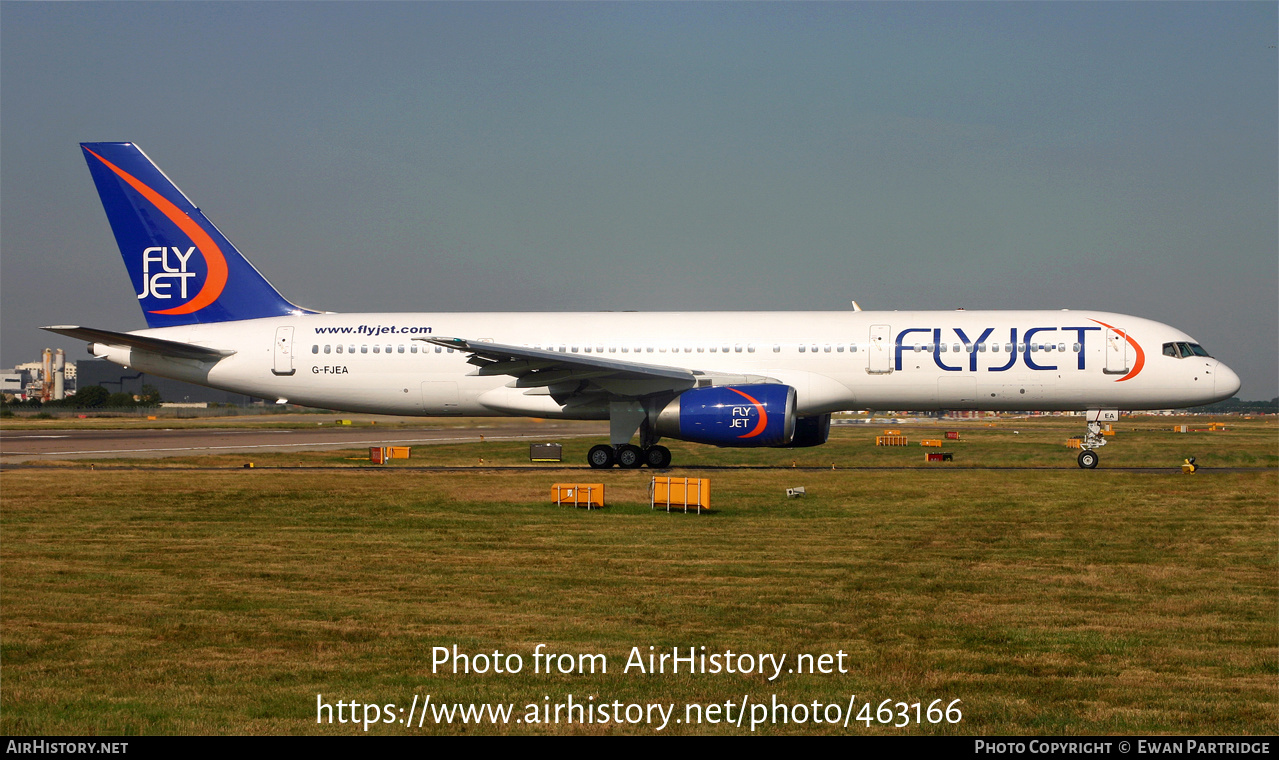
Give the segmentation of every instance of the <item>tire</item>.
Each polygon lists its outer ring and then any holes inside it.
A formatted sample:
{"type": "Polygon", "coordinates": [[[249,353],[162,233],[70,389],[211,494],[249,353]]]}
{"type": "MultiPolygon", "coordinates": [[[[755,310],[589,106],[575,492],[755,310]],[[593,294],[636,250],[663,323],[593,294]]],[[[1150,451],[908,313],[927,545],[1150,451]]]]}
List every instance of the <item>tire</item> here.
{"type": "Polygon", "coordinates": [[[616,455],[616,461],[619,467],[630,469],[640,468],[644,463],[644,453],[639,447],[631,444],[626,444],[618,449],[616,455]]]}
{"type": "Polygon", "coordinates": [[[613,467],[615,463],[615,459],[613,447],[605,445],[598,445],[591,448],[588,454],[588,463],[592,468],[599,469],[605,469],[613,467]]]}
{"type": "Polygon", "coordinates": [[[1080,452],[1078,459],[1078,464],[1080,468],[1089,469],[1093,469],[1097,467],[1099,461],[1099,457],[1095,452],[1088,450],[1080,452]]]}
{"type": "Polygon", "coordinates": [[[658,445],[650,448],[644,452],[644,463],[653,469],[663,469],[669,467],[672,457],[669,449],[663,446],[658,445]]]}

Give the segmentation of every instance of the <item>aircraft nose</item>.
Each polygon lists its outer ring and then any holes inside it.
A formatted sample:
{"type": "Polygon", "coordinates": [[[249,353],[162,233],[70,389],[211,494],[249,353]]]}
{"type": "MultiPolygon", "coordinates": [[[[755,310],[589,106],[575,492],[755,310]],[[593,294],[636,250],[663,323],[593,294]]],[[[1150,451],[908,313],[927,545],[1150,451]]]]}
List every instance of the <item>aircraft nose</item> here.
{"type": "Polygon", "coordinates": [[[1241,381],[1236,373],[1223,363],[1219,363],[1214,372],[1214,394],[1221,399],[1225,400],[1234,397],[1241,387],[1241,381]]]}

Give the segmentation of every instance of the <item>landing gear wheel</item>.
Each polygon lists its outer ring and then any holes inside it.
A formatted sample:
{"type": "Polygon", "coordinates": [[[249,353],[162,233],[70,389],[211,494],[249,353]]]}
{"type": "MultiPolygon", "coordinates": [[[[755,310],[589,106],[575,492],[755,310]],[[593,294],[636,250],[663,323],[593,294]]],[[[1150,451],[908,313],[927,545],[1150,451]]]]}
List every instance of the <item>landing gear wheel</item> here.
{"type": "Polygon", "coordinates": [[[658,445],[650,448],[644,451],[644,463],[653,469],[663,469],[668,467],[671,462],[671,453],[669,449],[663,446],[658,445]]]}
{"type": "Polygon", "coordinates": [[[630,469],[638,468],[642,466],[644,462],[644,452],[637,446],[630,444],[626,444],[617,449],[616,458],[617,463],[619,467],[630,469]]]}
{"type": "Polygon", "coordinates": [[[607,445],[598,445],[591,448],[588,454],[588,463],[592,468],[601,469],[611,468],[615,463],[614,451],[612,447],[607,445]]]}
{"type": "Polygon", "coordinates": [[[1078,464],[1080,468],[1089,469],[1096,468],[1099,461],[1099,456],[1094,451],[1086,450],[1080,453],[1078,457],[1078,464]]]}

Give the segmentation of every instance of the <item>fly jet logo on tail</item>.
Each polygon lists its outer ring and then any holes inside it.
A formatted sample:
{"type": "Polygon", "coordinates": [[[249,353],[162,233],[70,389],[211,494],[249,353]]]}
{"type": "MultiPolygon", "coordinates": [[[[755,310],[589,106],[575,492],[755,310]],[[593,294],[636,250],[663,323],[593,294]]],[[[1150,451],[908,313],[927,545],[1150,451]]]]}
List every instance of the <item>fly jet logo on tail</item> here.
{"type": "Polygon", "coordinates": [[[86,143],[81,146],[149,326],[164,327],[311,313],[286,301],[144,153],[131,143],[86,143]]]}
{"type": "MultiPolygon", "coordinates": [[[[177,229],[168,229],[158,217],[147,214],[145,229],[155,242],[173,242],[184,237],[193,244],[182,254],[180,246],[148,246],[142,250],[141,291],[138,297],[145,302],[149,299],[164,300],[174,298],[170,288],[177,283],[184,299],[189,291],[188,279],[203,275],[203,285],[194,297],[177,306],[166,304],[169,308],[148,308],[152,303],[144,303],[144,309],[154,314],[177,315],[192,314],[217,300],[225,288],[228,275],[227,262],[219,247],[191,216],[155,189],[86,146],[85,150],[131,188],[177,229]],[[196,248],[201,254],[204,272],[190,271],[191,257],[196,248]],[[178,266],[171,267],[170,248],[178,266]],[[153,272],[152,264],[159,264],[159,271],[153,272]]],[[[133,198],[135,207],[141,218],[146,207],[133,198]]]]}

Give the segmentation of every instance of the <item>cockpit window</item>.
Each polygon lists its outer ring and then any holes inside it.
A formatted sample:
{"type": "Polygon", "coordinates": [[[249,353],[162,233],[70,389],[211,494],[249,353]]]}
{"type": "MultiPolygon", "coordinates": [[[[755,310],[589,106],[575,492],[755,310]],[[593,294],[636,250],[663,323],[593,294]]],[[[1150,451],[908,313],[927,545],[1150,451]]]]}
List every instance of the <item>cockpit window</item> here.
{"type": "Polygon", "coordinates": [[[1210,355],[1201,345],[1192,343],[1183,342],[1163,343],[1163,355],[1178,358],[1185,358],[1193,356],[1210,357],[1210,355]]]}

